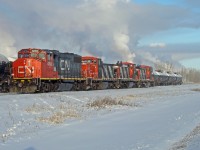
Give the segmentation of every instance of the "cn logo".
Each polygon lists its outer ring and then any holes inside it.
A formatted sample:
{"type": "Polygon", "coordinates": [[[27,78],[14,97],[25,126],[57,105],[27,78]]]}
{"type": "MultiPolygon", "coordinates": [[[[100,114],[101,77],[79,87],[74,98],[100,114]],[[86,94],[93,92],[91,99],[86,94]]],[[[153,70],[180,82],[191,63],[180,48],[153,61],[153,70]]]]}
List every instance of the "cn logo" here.
{"type": "Polygon", "coordinates": [[[34,67],[22,66],[18,66],[18,73],[21,74],[25,74],[30,75],[34,73],[34,67]]]}

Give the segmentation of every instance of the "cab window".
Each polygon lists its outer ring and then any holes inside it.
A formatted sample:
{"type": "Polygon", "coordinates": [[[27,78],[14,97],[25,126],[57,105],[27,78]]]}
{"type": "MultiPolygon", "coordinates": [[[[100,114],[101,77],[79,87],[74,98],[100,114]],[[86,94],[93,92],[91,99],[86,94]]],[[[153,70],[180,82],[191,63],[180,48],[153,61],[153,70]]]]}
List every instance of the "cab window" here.
{"type": "Polygon", "coordinates": [[[39,59],[45,60],[43,59],[45,59],[45,54],[43,53],[39,53],[39,59]]]}
{"type": "Polygon", "coordinates": [[[34,58],[38,57],[37,56],[37,53],[31,53],[31,57],[34,58]]]}
{"type": "Polygon", "coordinates": [[[48,61],[50,62],[51,60],[51,55],[49,53],[47,56],[48,61]]]}

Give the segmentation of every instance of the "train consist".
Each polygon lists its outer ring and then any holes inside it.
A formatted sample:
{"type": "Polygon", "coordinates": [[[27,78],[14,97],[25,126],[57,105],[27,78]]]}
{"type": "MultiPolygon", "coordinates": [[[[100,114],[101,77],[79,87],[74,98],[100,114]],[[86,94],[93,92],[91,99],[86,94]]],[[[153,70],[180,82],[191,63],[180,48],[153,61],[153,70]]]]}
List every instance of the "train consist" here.
{"type": "Polygon", "coordinates": [[[61,91],[74,90],[93,90],[112,89],[140,87],[145,87],[165,85],[177,85],[182,84],[182,76],[179,74],[167,72],[159,71],[154,71],[152,67],[147,65],[138,65],[128,62],[124,62],[120,61],[114,64],[104,63],[100,58],[89,56],[82,56],[72,53],[62,53],[56,50],[41,49],[33,48],[29,48],[27,49],[23,49],[18,52],[18,58],[13,62],[6,61],[4,60],[0,60],[0,92],[17,92],[24,93],[47,92],[61,91]]]}

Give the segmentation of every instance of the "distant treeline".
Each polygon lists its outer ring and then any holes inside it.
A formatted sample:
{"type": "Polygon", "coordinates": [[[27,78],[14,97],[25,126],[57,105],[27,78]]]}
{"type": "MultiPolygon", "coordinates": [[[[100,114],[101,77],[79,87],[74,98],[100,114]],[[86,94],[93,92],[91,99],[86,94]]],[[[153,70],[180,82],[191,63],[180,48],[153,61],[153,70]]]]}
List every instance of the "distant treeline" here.
{"type": "Polygon", "coordinates": [[[189,82],[200,83],[200,70],[189,68],[182,68],[180,74],[181,72],[181,74],[183,77],[183,82],[189,82]]]}

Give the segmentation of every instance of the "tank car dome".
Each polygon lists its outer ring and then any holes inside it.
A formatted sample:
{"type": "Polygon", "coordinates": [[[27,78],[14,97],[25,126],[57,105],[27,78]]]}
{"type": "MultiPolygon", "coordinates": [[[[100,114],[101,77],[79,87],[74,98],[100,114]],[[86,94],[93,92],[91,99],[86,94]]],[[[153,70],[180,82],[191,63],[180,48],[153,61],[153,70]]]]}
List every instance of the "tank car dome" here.
{"type": "Polygon", "coordinates": [[[0,62],[5,61],[3,62],[8,62],[9,61],[4,55],[0,54],[0,62]]]}

